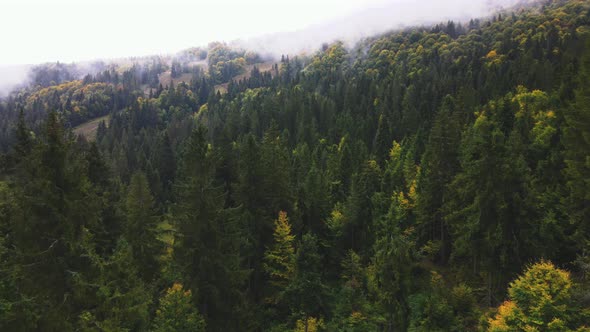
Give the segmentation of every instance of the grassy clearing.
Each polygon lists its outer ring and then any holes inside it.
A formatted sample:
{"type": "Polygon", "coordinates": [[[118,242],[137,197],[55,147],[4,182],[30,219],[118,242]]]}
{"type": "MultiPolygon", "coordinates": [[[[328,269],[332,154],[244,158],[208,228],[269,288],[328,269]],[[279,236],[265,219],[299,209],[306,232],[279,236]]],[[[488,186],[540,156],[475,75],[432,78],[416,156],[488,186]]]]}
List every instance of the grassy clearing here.
{"type": "MultiPolygon", "coordinates": [[[[263,63],[259,63],[252,65],[247,66],[244,73],[233,77],[231,80],[238,82],[241,80],[250,78],[252,69],[255,67],[257,67],[261,73],[270,72],[274,75],[272,70],[275,62],[267,62],[263,63]]],[[[215,86],[215,92],[226,93],[229,83],[224,83],[215,86]]]]}
{"type": "Polygon", "coordinates": [[[99,125],[101,121],[105,121],[108,125],[108,122],[110,115],[100,117],[89,121],[78,126],[73,129],[73,130],[76,135],[80,135],[84,136],[87,140],[92,140],[96,139],[96,132],[99,125]]]}
{"type": "Polygon", "coordinates": [[[185,73],[176,78],[172,79],[170,70],[162,73],[159,75],[159,79],[160,85],[161,83],[163,87],[169,86],[172,81],[176,87],[180,82],[190,83],[192,76],[193,75],[189,73],[185,73]]]}

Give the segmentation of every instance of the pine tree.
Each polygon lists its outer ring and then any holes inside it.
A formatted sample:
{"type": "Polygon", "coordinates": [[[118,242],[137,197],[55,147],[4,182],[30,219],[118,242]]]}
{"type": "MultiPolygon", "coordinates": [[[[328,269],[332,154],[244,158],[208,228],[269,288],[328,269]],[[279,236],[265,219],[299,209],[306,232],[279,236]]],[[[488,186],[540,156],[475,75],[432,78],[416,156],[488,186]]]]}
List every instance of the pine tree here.
{"type": "Polygon", "coordinates": [[[280,211],[278,218],[275,222],[274,239],[272,246],[265,252],[264,259],[264,268],[269,277],[269,281],[274,289],[274,293],[270,300],[271,302],[276,303],[282,300],[282,295],[289,283],[293,279],[295,264],[294,259],[295,255],[293,241],[294,243],[295,236],[291,234],[291,227],[286,212],[280,211]]]}
{"type": "Polygon", "coordinates": [[[565,157],[566,166],[565,173],[567,177],[567,185],[570,192],[568,212],[572,223],[578,225],[576,233],[577,242],[589,240],[590,234],[589,222],[590,218],[590,166],[588,162],[590,147],[590,97],[590,88],[587,83],[590,78],[590,42],[587,42],[585,55],[582,60],[582,67],[579,76],[579,87],[575,93],[575,101],[573,105],[565,111],[565,117],[566,125],[563,142],[566,148],[565,157]]]}
{"type": "Polygon", "coordinates": [[[391,331],[398,329],[403,330],[407,329],[409,307],[408,298],[411,292],[412,280],[411,272],[414,264],[417,259],[411,232],[402,232],[400,227],[407,215],[406,199],[401,195],[394,194],[391,201],[391,205],[387,214],[375,220],[378,225],[376,232],[376,240],[373,246],[374,253],[371,259],[371,263],[368,268],[368,286],[370,291],[375,298],[385,318],[385,325],[381,329],[391,331]]]}
{"type": "Polygon", "coordinates": [[[154,212],[154,203],[145,174],[141,172],[136,172],[132,177],[128,188],[124,204],[125,204],[126,220],[124,227],[123,235],[132,248],[134,257],[140,270],[140,274],[146,281],[150,281],[155,276],[159,269],[157,260],[159,255],[163,253],[163,244],[158,238],[158,225],[159,219],[154,212]]]}
{"type": "Polygon", "coordinates": [[[421,231],[422,241],[440,241],[440,261],[446,262],[450,253],[451,242],[448,225],[443,218],[442,207],[448,196],[447,187],[460,167],[458,159],[461,133],[454,99],[448,95],[444,100],[441,108],[436,116],[423,159],[418,186],[419,192],[419,198],[417,208],[418,223],[421,231]]]}
{"type": "Polygon", "coordinates": [[[99,122],[96,132],[96,141],[100,143],[106,135],[107,133],[107,129],[106,122],[103,120],[99,122]]]}
{"type": "Polygon", "coordinates": [[[362,265],[361,257],[353,251],[351,249],[344,258],[341,264],[342,270],[341,279],[342,285],[335,299],[335,307],[332,320],[328,324],[330,330],[342,330],[358,332],[365,331],[377,331],[379,327],[378,323],[381,318],[374,305],[369,299],[367,288],[367,274],[366,267],[362,265]]]}
{"type": "Polygon", "coordinates": [[[105,189],[108,185],[110,178],[110,172],[109,168],[100,151],[96,142],[91,142],[85,154],[87,164],[88,172],[88,177],[91,182],[96,185],[101,187],[101,189],[105,189]]]}
{"type": "Polygon", "coordinates": [[[327,218],[330,208],[330,196],[329,185],[323,172],[314,165],[313,164],[306,175],[301,194],[301,205],[298,206],[302,214],[302,219],[305,230],[313,232],[324,239],[327,232],[325,224],[323,221],[327,218]]]}
{"type": "Polygon", "coordinates": [[[272,125],[270,129],[265,134],[262,143],[260,152],[261,162],[260,166],[264,175],[262,182],[264,190],[262,199],[266,208],[270,215],[274,215],[276,212],[281,210],[288,211],[292,210],[291,203],[293,198],[290,186],[290,171],[289,173],[290,157],[286,148],[284,139],[280,136],[276,125],[272,125]]]}
{"type": "Polygon", "coordinates": [[[345,214],[348,221],[345,227],[344,234],[344,238],[347,248],[357,251],[363,255],[369,251],[372,245],[374,240],[370,231],[371,223],[373,219],[373,212],[371,198],[373,193],[378,192],[381,181],[381,170],[375,160],[365,162],[360,174],[356,174],[353,179],[351,193],[346,204],[345,214]]]}
{"type": "Polygon", "coordinates": [[[150,332],[174,332],[178,331],[187,332],[192,331],[196,332],[205,331],[205,323],[203,319],[195,308],[192,303],[192,292],[189,290],[184,290],[182,284],[176,283],[166,291],[166,292],[161,298],[150,332]]]}
{"type": "Polygon", "coordinates": [[[10,221],[11,237],[17,246],[14,255],[17,277],[16,287],[22,296],[29,299],[33,305],[27,309],[35,320],[32,324],[36,324],[48,331],[70,329],[73,323],[71,314],[75,314],[79,305],[73,299],[72,279],[75,275],[87,273],[90,264],[80,255],[81,251],[79,239],[85,229],[98,229],[101,200],[97,199],[94,189],[88,185],[88,174],[79,151],[72,148],[73,143],[63,132],[63,128],[55,112],[51,112],[48,116],[43,135],[39,142],[33,146],[27,160],[13,180],[15,185],[15,201],[19,212],[14,214],[10,221]]]}
{"type": "Polygon", "coordinates": [[[16,137],[16,143],[14,149],[16,156],[17,161],[30,153],[33,144],[30,132],[25,122],[24,114],[24,110],[21,108],[19,111],[18,120],[15,131],[16,137]]]}
{"type": "Polygon", "coordinates": [[[208,328],[213,331],[223,330],[227,328],[237,328],[239,318],[234,315],[232,319],[228,319],[235,308],[240,305],[241,294],[239,290],[248,275],[241,268],[241,258],[239,254],[241,233],[235,226],[239,221],[235,215],[235,211],[224,209],[225,196],[220,186],[214,183],[214,163],[211,158],[204,128],[198,127],[192,134],[185,146],[177,182],[177,204],[173,212],[177,235],[175,239],[174,256],[177,265],[183,267],[186,283],[192,291],[199,294],[197,302],[200,311],[206,319],[208,328]]]}
{"type": "Polygon", "coordinates": [[[171,187],[174,182],[177,168],[175,155],[171,145],[170,138],[167,132],[164,132],[160,139],[157,154],[157,169],[159,173],[159,177],[162,184],[163,190],[162,196],[161,198],[164,203],[167,200],[171,199],[171,187]]]}
{"type": "Polygon", "coordinates": [[[374,140],[373,145],[373,154],[379,165],[383,165],[383,164],[387,157],[391,136],[389,132],[389,127],[386,119],[382,113],[379,117],[377,129],[374,140]]]}
{"type": "Polygon", "coordinates": [[[17,254],[16,246],[11,239],[13,235],[11,220],[19,211],[14,191],[10,188],[8,183],[4,182],[0,182],[0,330],[13,331],[25,331],[34,329],[36,324],[35,305],[33,298],[27,295],[25,290],[21,290],[17,288],[19,276],[23,269],[18,265],[19,261],[17,254]]]}
{"type": "Polygon", "coordinates": [[[313,234],[307,233],[303,237],[295,255],[295,273],[286,290],[286,297],[290,300],[292,310],[298,319],[303,319],[305,326],[305,330],[308,330],[307,324],[310,317],[321,317],[325,309],[326,287],[323,280],[322,265],[322,258],[320,254],[317,239],[313,234]]]}
{"type": "Polygon", "coordinates": [[[272,238],[272,222],[266,214],[265,207],[262,200],[264,189],[262,180],[263,176],[263,170],[260,166],[261,161],[260,148],[254,136],[248,135],[242,139],[240,146],[238,166],[238,180],[235,186],[235,193],[236,203],[241,206],[242,213],[241,218],[245,226],[245,233],[244,246],[243,250],[247,265],[246,267],[252,271],[248,284],[248,290],[251,296],[258,300],[262,295],[264,278],[261,263],[264,252],[265,246],[270,245],[272,238]]]}
{"type": "Polygon", "coordinates": [[[86,231],[81,241],[83,255],[91,262],[87,273],[72,273],[72,283],[75,290],[74,299],[78,304],[79,312],[77,316],[76,329],[85,332],[139,330],[147,330],[149,319],[149,312],[152,302],[152,291],[148,285],[142,281],[130,246],[123,238],[118,241],[113,253],[106,257],[98,255],[90,232],[86,231]]]}

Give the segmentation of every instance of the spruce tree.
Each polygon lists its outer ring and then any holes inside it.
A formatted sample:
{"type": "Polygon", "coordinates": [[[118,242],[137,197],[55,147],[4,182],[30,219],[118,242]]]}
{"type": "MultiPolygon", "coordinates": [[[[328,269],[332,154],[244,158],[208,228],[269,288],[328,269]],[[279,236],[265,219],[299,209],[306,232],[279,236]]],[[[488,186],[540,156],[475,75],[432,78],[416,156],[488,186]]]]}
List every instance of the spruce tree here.
{"type": "Polygon", "coordinates": [[[152,323],[151,332],[174,332],[178,331],[187,332],[198,332],[205,331],[205,322],[192,303],[192,292],[189,290],[184,290],[182,284],[176,283],[166,291],[166,293],[160,298],[159,305],[152,323]]]}
{"type": "Polygon", "coordinates": [[[276,303],[282,300],[284,291],[292,280],[294,275],[295,261],[294,241],[295,237],[291,232],[291,227],[286,212],[280,211],[278,218],[275,222],[274,239],[273,243],[265,253],[264,258],[264,268],[269,277],[269,281],[273,288],[273,294],[270,298],[271,302],[276,303]]]}
{"type": "Polygon", "coordinates": [[[124,227],[123,235],[130,245],[133,252],[133,256],[140,271],[140,275],[148,282],[155,277],[159,269],[158,258],[163,252],[163,244],[158,238],[158,228],[159,218],[155,215],[154,208],[154,203],[145,174],[141,172],[137,172],[132,176],[124,203],[126,216],[126,221],[124,227]]]}
{"type": "Polygon", "coordinates": [[[295,266],[294,275],[286,290],[286,295],[290,302],[291,309],[297,319],[302,319],[306,326],[309,322],[309,318],[313,317],[317,318],[321,317],[325,309],[326,287],[323,280],[322,263],[322,258],[319,250],[317,238],[312,233],[308,233],[303,236],[295,255],[295,266]]]}
{"type": "Polygon", "coordinates": [[[241,245],[239,228],[235,227],[239,221],[235,211],[224,209],[225,196],[219,185],[214,182],[214,165],[206,138],[206,132],[202,126],[194,130],[185,147],[182,157],[177,184],[177,194],[178,200],[173,212],[176,234],[174,250],[174,257],[178,266],[182,267],[186,285],[199,296],[196,302],[207,323],[208,329],[216,332],[229,328],[236,328],[239,317],[228,319],[235,308],[240,305],[241,294],[240,289],[248,274],[241,268],[241,259],[239,249],[241,245]]]}
{"type": "Polygon", "coordinates": [[[575,101],[572,106],[566,109],[565,114],[566,125],[564,136],[564,144],[566,148],[565,157],[566,166],[565,173],[567,177],[567,185],[570,192],[568,199],[568,203],[569,207],[568,212],[571,222],[579,226],[576,231],[577,241],[587,241],[590,237],[590,228],[589,224],[590,216],[590,166],[588,162],[590,147],[590,97],[590,88],[587,83],[590,78],[590,42],[587,42],[585,55],[582,59],[582,63],[581,70],[579,74],[579,87],[575,93],[575,101]]]}

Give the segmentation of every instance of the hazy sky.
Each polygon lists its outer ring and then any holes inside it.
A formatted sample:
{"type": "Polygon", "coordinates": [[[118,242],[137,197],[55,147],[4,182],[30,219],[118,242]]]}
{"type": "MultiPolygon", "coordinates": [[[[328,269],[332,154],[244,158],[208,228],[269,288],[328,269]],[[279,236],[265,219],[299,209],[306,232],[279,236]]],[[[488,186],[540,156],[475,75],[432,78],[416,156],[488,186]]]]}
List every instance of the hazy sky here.
{"type": "Polygon", "coordinates": [[[0,26],[2,45],[0,64],[16,64],[58,61],[67,62],[103,58],[173,52],[196,45],[206,45],[209,41],[248,38],[267,33],[298,30],[310,25],[347,16],[359,10],[398,0],[304,0],[286,1],[264,0],[72,0],[0,0],[0,26]]]}
{"type": "MultiPolygon", "coordinates": [[[[517,0],[298,0],[288,1],[266,0],[0,0],[0,23],[1,39],[0,65],[27,64],[58,61],[67,62],[106,58],[174,53],[188,47],[205,45],[212,41],[248,40],[254,37],[282,32],[303,31],[298,35],[286,35],[298,40],[296,44],[279,37],[280,48],[309,43],[330,42],[319,38],[346,37],[360,33],[368,34],[394,27],[398,24],[409,24],[482,15],[493,4],[517,0]],[[332,26],[328,22],[337,22],[332,26]]],[[[258,43],[267,41],[259,38],[258,43]]]]}

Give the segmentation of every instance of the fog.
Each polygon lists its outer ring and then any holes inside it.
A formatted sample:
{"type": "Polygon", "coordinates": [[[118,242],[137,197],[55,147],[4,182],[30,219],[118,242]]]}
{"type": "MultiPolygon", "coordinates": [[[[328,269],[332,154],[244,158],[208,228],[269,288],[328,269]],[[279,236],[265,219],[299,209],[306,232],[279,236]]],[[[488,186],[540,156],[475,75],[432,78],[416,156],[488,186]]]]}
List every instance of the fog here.
{"type": "Polygon", "coordinates": [[[269,0],[211,0],[205,1],[165,0],[88,0],[84,1],[62,0],[47,1],[37,0],[4,0],[0,5],[0,30],[5,32],[2,39],[4,52],[0,52],[0,96],[24,82],[31,64],[60,61],[68,62],[174,53],[193,46],[204,46],[213,41],[224,41],[265,54],[278,55],[315,51],[322,43],[341,40],[351,44],[362,38],[393,29],[417,25],[427,25],[451,20],[460,21],[488,16],[495,10],[513,5],[518,0],[419,0],[300,0],[284,4],[269,0]]]}
{"type": "Polygon", "coordinates": [[[427,26],[451,20],[458,22],[467,22],[473,18],[485,18],[503,9],[511,8],[517,5],[523,5],[535,2],[528,0],[422,0],[418,1],[406,0],[396,0],[381,4],[366,7],[349,16],[330,20],[309,26],[303,29],[289,32],[273,33],[253,38],[234,41],[235,44],[247,49],[254,49],[260,52],[275,55],[315,51],[324,43],[329,43],[337,40],[342,41],[351,46],[363,38],[374,36],[388,31],[415,26],[427,26]]]}
{"type": "Polygon", "coordinates": [[[31,67],[30,65],[0,65],[0,97],[6,96],[11,90],[27,81],[28,74],[31,67]]]}

